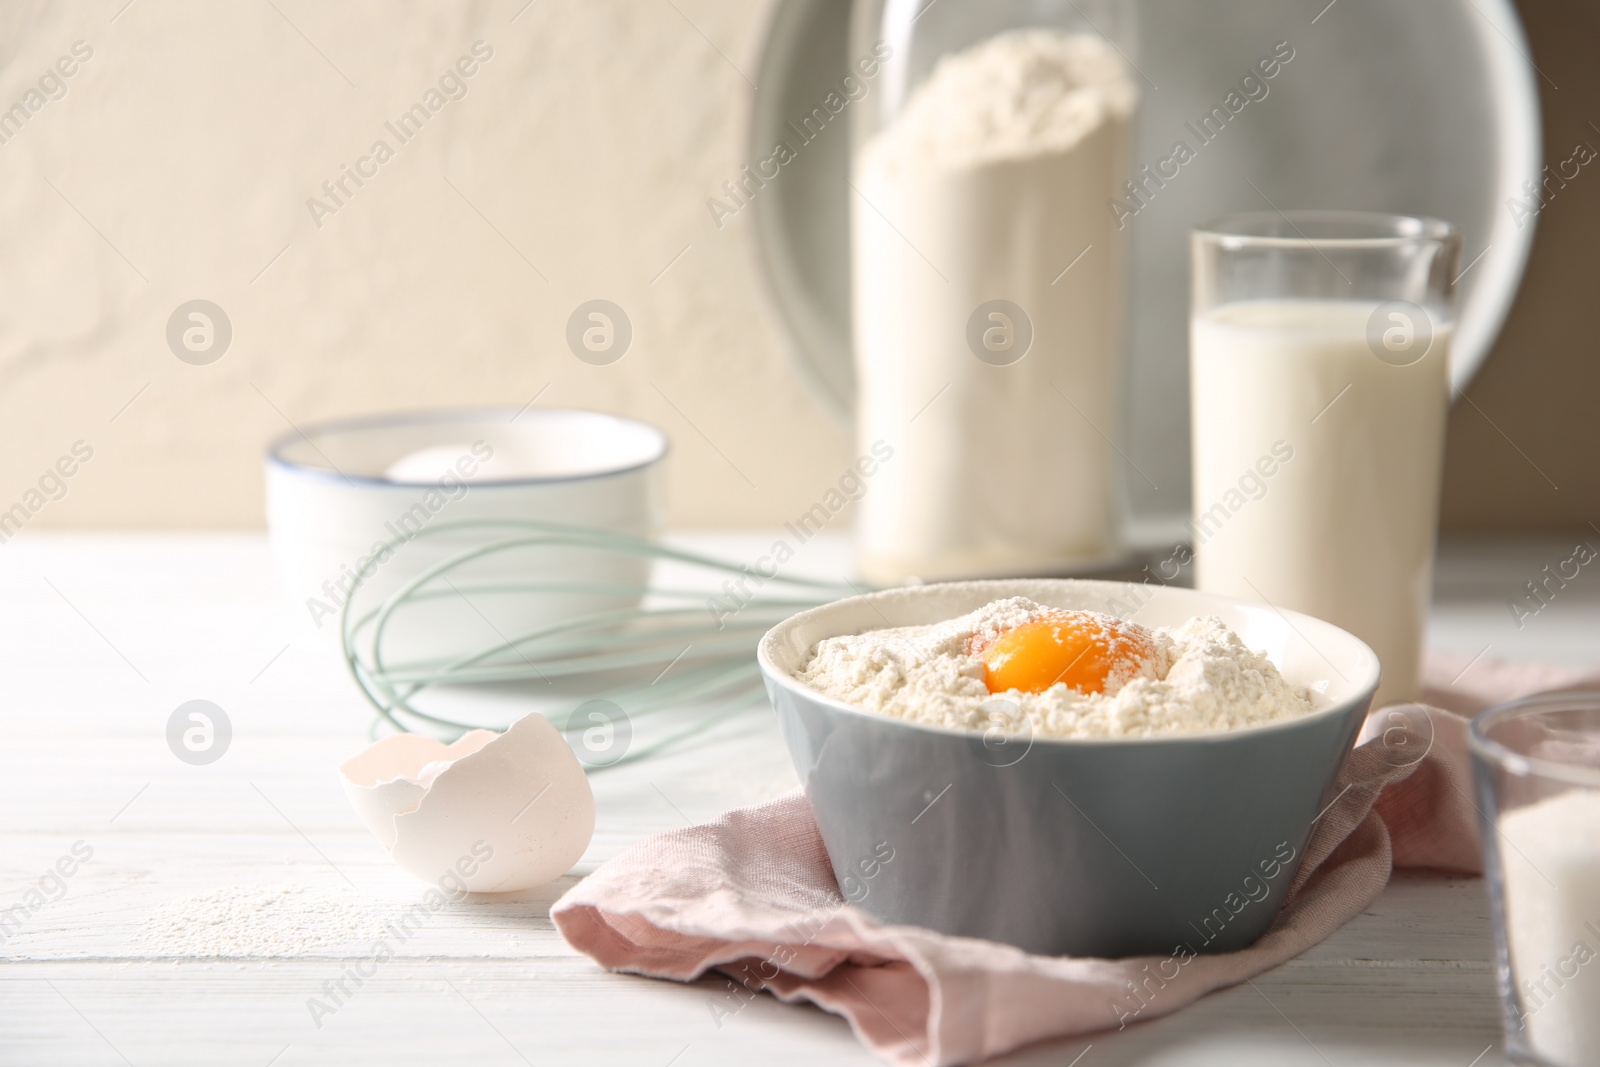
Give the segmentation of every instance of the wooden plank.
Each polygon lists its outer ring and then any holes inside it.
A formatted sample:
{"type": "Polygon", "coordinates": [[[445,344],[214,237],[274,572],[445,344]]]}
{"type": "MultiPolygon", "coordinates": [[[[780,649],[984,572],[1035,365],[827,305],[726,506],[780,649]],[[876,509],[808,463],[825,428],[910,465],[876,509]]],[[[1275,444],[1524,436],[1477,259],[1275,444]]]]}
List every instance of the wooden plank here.
{"type": "MultiPolygon", "coordinates": [[[[715,980],[688,987],[606,974],[562,942],[548,920],[548,906],[564,888],[640,836],[778,795],[796,783],[769,712],[755,711],[680,752],[594,776],[600,829],[582,863],[557,884],[503,899],[472,899],[437,913],[318,1028],[306,1003],[371,949],[363,934],[257,959],[175,959],[145,926],[152,913],[212,891],[290,885],[356,903],[380,918],[410,906],[426,887],[395,869],[348,809],[333,767],[364,742],[367,714],[317,632],[278,597],[263,539],[253,535],[43,535],[17,538],[0,553],[0,635],[0,909],[19,898],[76,839],[91,844],[95,856],[0,949],[0,1064],[334,1064],[583,1062],[640,1064],[872,1062],[837,1018],[759,998],[719,1028],[707,1004],[721,993],[715,980]],[[173,706],[197,696],[221,703],[236,726],[229,754],[208,768],[183,765],[166,748],[162,730],[173,706]]],[[[1464,1067],[1496,1040],[1497,1016],[1482,882],[1406,873],[1363,915],[1295,961],[1166,1019],[1019,1052],[1003,1063],[1065,1065],[1091,1044],[1083,1064],[1191,1065],[1399,1063],[1464,1067]]],[[[1503,603],[1562,546],[1553,541],[1447,546],[1440,563],[1434,639],[1455,652],[1599,663],[1600,580],[1576,582],[1522,629],[1503,603]]],[[[815,573],[844,573],[847,545],[827,535],[805,546],[815,573]]],[[[690,539],[734,559],[760,554],[770,534],[690,539]]],[[[1503,1063],[1492,1050],[1478,1064],[1503,1063]]]]}

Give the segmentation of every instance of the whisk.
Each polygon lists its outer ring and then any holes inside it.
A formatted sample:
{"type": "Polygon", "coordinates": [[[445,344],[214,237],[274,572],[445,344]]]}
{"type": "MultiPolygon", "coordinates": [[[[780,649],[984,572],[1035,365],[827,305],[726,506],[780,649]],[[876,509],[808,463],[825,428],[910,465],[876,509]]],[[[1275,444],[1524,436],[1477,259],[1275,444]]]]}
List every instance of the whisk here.
{"type": "Polygon", "coordinates": [[[681,565],[704,577],[753,577],[748,566],[618,532],[536,521],[485,520],[439,524],[386,546],[398,556],[414,541],[432,537],[469,538],[470,545],[416,574],[385,597],[358,596],[375,572],[372,567],[358,577],[340,613],[342,652],[352,677],[376,713],[373,730],[424,731],[449,739],[475,727],[503,725],[462,721],[460,715],[416,706],[419,696],[442,687],[517,685],[520,698],[531,698],[569,738],[598,722],[613,731],[619,717],[631,737],[634,721],[647,720],[655,737],[609,761],[585,760],[592,770],[636,761],[692,739],[762,700],[762,686],[753,650],[765,630],[796,611],[863,590],[851,584],[762,572],[760,589],[716,613],[708,608],[708,590],[626,581],[641,560],[681,565]],[[395,621],[407,613],[437,611],[445,599],[472,604],[484,595],[542,597],[585,595],[609,598],[626,606],[577,614],[527,632],[505,635],[468,654],[422,655],[397,660],[384,641],[395,621]],[[600,582],[547,579],[488,580],[461,574],[466,566],[526,549],[575,549],[614,557],[621,580],[600,582]],[[587,697],[572,705],[575,691],[587,697]]]}

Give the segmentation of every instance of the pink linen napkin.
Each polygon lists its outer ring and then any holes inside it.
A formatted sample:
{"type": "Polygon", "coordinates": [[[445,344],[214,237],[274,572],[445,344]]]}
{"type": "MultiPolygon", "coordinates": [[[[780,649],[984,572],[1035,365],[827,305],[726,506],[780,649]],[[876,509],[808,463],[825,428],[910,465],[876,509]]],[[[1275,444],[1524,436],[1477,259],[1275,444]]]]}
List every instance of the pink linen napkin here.
{"type": "Polygon", "coordinates": [[[1213,990],[1242,982],[1303,952],[1365,909],[1382,892],[1395,865],[1477,873],[1480,863],[1464,717],[1513,696],[1600,682],[1600,678],[1554,668],[1434,656],[1426,669],[1424,703],[1375,711],[1340,775],[1340,792],[1317,822],[1286,904],[1273,926],[1251,947],[1229,954],[1152,956],[1116,960],[1033,956],[1007,945],[880,923],[842,898],[808,804],[801,792],[638,842],[567,892],[552,908],[552,919],[568,942],[611,970],[690,982],[715,969],[731,978],[709,1006],[717,1025],[761,990],[787,1002],[808,1001],[846,1018],[859,1039],[886,1062],[935,1066],[979,1061],[1035,1041],[1103,1030],[1169,1014],[1213,990]]]}

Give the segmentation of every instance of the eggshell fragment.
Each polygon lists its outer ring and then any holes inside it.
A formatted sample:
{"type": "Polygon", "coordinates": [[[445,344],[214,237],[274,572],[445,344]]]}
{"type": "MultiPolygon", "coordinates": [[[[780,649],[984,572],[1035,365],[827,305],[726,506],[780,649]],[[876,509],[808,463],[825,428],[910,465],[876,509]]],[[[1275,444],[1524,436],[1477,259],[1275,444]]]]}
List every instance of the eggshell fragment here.
{"type": "Polygon", "coordinates": [[[359,816],[402,869],[434,884],[447,874],[474,892],[507,892],[539,886],[566,872],[582,855],[594,834],[594,801],[584,770],[559,732],[544,716],[533,712],[502,732],[472,730],[450,745],[416,734],[397,734],[381,740],[340,765],[344,788],[359,816]]]}

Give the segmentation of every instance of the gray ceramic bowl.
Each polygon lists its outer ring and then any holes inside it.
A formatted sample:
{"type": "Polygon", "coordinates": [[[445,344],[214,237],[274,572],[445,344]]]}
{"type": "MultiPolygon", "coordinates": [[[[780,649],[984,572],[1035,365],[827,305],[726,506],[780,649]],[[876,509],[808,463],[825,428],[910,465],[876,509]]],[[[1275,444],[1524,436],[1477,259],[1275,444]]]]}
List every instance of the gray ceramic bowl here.
{"type": "Polygon", "coordinates": [[[1078,580],[1020,579],[929,585],[851,598],[800,613],[768,631],[757,654],[782,730],[845,896],[881,920],[1009,943],[1038,954],[1104,957],[1238,949],[1252,942],[1269,926],[1283,902],[1312,827],[1363,721],[1379,679],[1378,658],[1359,638],[1309,616],[1185,589],[1078,580]],[[950,619],[996,599],[1019,595],[1056,607],[1110,611],[1151,627],[1179,624],[1197,615],[1216,615],[1254,649],[1266,652],[1287,678],[1318,691],[1320,709],[1293,720],[1229,732],[1145,740],[1065,740],[929,727],[862,711],[807,688],[792,676],[821,638],[950,619]]]}

